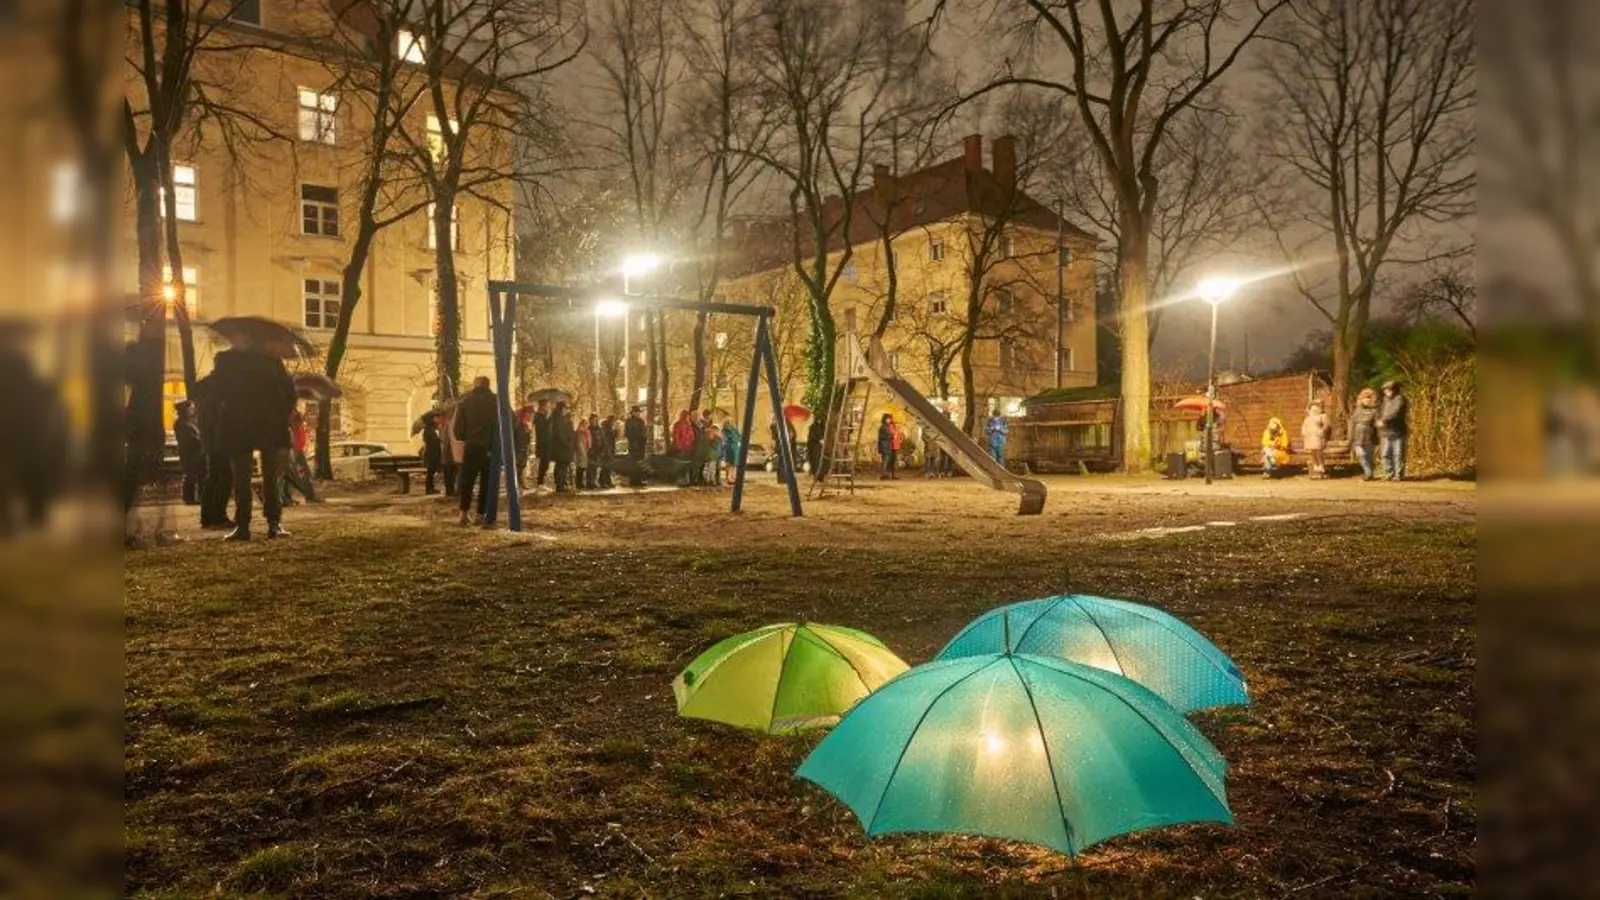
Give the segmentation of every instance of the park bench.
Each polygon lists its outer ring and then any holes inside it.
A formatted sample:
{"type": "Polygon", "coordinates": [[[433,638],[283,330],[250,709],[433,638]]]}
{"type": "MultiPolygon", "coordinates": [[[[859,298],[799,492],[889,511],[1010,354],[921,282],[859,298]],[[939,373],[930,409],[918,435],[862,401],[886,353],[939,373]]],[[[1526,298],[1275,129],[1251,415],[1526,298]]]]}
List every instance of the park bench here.
{"type": "Polygon", "coordinates": [[[411,455],[394,455],[390,456],[373,456],[368,459],[369,470],[376,475],[394,475],[400,481],[400,493],[410,494],[412,475],[426,472],[426,466],[421,456],[411,455]]]}
{"type": "MultiPolygon", "coordinates": [[[[1325,464],[1330,467],[1337,464],[1347,464],[1355,462],[1351,445],[1348,440],[1330,440],[1325,443],[1323,452],[1325,464]]],[[[1302,458],[1308,466],[1310,458],[1304,448],[1303,442],[1297,439],[1290,442],[1290,456],[1302,458]]]]}

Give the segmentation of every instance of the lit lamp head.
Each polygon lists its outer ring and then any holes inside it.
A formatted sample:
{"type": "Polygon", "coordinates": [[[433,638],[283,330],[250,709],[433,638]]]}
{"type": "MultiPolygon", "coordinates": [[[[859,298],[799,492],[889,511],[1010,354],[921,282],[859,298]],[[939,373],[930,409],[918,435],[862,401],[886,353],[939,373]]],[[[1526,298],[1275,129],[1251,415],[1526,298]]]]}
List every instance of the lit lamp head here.
{"type": "Polygon", "coordinates": [[[164,303],[169,306],[174,304],[177,296],[177,292],[175,287],[171,282],[163,285],[161,293],[164,303]]]}
{"type": "Polygon", "coordinates": [[[1196,292],[1198,296],[1215,306],[1223,302],[1235,293],[1241,285],[1240,279],[1226,277],[1210,277],[1199,282],[1196,292]]]}
{"type": "Polygon", "coordinates": [[[605,318],[615,318],[627,314],[628,306],[625,302],[613,298],[601,299],[596,303],[595,310],[596,315],[605,318]]]}
{"type": "Polygon", "coordinates": [[[658,255],[651,253],[643,253],[641,254],[631,254],[623,258],[621,265],[621,274],[631,277],[642,275],[655,270],[661,266],[661,260],[658,255]]]}

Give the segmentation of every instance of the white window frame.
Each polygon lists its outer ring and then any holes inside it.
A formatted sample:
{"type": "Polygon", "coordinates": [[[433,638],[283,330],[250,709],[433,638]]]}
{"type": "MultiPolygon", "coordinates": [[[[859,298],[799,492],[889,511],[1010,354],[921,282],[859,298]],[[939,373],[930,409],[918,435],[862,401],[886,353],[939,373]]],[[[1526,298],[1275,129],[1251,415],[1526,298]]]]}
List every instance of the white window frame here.
{"type": "MultiPolygon", "coordinates": [[[[193,164],[184,162],[175,162],[172,167],[172,176],[175,198],[175,214],[177,221],[191,223],[198,222],[198,170],[193,164]]],[[[159,213],[162,218],[166,217],[165,186],[158,190],[159,213]]]]}
{"type": "Polygon", "coordinates": [[[1002,231],[999,242],[1000,257],[1004,259],[1014,258],[1015,254],[1015,249],[1012,235],[1002,231]]]}
{"type": "MultiPolygon", "coordinates": [[[[430,202],[427,207],[426,248],[432,250],[437,249],[436,235],[434,225],[434,218],[436,210],[436,203],[430,202]]],[[[451,206],[451,235],[452,249],[457,250],[461,249],[459,220],[459,204],[451,206]]]]}
{"type": "MultiPolygon", "coordinates": [[[[429,113],[426,117],[426,126],[427,140],[430,156],[436,163],[444,161],[448,154],[444,131],[439,117],[429,113]]],[[[449,122],[451,135],[459,133],[459,121],[450,117],[449,122]]]]}
{"type": "Polygon", "coordinates": [[[396,51],[400,59],[406,62],[421,64],[426,63],[426,43],[424,37],[411,29],[402,28],[397,30],[396,37],[396,51]]]}
{"type": "Polygon", "coordinates": [[[942,262],[947,256],[945,244],[943,238],[939,236],[932,236],[929,240],[928,258],[930,262],[942,262]]]}
{"type": "Polygon", "coordinates": [[[300,141],[331,146],[337,145],[338,94],[301,86],[297,88],[298,106],[298,132],[300,141]]]}
{"type": "Polygon", "coordinates": [[[927,308],[930,316],[943,316],[948,314],[949,308],[947,292],[942,290],[931,291],[927,296],[927,308]]]}
{"type": "Polygon", "coordinates": [[[307,236],[339,238],[341,233],[339,194],[338,186],[322,185],[303,181],[300,185],[300,234],[307,236]],[[309,198],[305,195],[307,188],[333,191],[333,199],[309,198]],[[308,219],[315,219],[315,229],[308,229],[308,219]],[[313,216],[307,216],[308,210],[316,210],[313,216]],[[332,231],[328,230],[331,221],[332,231]]]}
{"type": "Polygon", "coordinates": [[[302,280],[302,322],[305,328],[316,330],[334,330],[342,307],[342,299],[339,280],[332,278],[309,277],[302,280]],[[313,322],[313,313],[307,306],[316,303],[315,324],[313,322]],[[332,303],[331,318],[329,307],[332,303]]]}
{"type": "Polygon", "coordinates": [[[82,208],[82,173],[78,165],[68,160],[56,164],[51,173],[51,194],[50,201],[51,217],[54,222],[64,224],[76,221],[80,216],[82,208]]]}

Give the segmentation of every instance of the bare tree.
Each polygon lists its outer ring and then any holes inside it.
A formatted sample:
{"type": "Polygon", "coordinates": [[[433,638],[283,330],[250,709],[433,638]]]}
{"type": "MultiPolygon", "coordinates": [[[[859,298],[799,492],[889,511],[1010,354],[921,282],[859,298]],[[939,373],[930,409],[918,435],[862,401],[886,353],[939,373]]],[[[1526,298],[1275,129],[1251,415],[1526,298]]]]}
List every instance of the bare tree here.
{"type": "Polygon", "coordinates": [[[807,359],[807,403],[813,409],[828,409],[834,385],[837,329],[829,298],[852,257],[853,197],[861,187],[868,162],[902,119],[894,104],[902,99],[894,90],[922,60],[921,47],[906,30],[904,10],[894,4],[859,4],[838,0],[761,0],[761,31],[751,50],[759,56],[764,89],[775,105],[780,123],[770,149],[757,155],[787,188],[791,226],[788,230],[793,270],[807,290],[810,310],[807,359]]]}
{"type": "Polygon", "coordinates": [[[1460,265],[1437,266],[1426,280],[1410,286],[1395,299],[1396,313],[1404,320],[1414,323],[1434,319],[1458,323],[1475,341],[1477,336],[1476,286],[1469,273],[1460,265]]]}
{"type": "Polygon", "coordinates": [[[400,127],[413,164],[432,201],[431,231],[438,294],[437,377],[439,396],[452,397],[460,386],[461,316],[457,267],[457,203],[466,196],[510,214],[509,185],[536,176],[532,168],[542,152],[553,152],[561,133],[542,79],[573,60],[584,44],[583,21],[567,18],[568,8],[557,0],[418,0],[420,16],[412,29],[398,36],[401,59],[419,64],[427,80],[425,130],[419,133],[409,119],[400,127]]]}
{"type": "Polygon", "coordinates": [[[1298,292],[1329,320],[1333,336],[1333,403],[1336,416],[1347,410],[1351,367],[1360,347],[1384,267],[1403,259],[1421,227],[1455,222],[1472,213],[1474,187],[1475,91],[1474,4],[1411,0],[1374,0],[1353,4],[1335,0],[1303,0],[1283,22],[1263,62],[1274,121],[1267,132],[1272,154],[1285,165],[1302,216],[1272,224],[1294,268],[1298,292]],[[1331,258],[1333,277],[1318,283],[1300,271],[1325,255],[1331,258]],[[1295,224],[1309,228],[1315,236],[1297,245],[1282,237],[1295,224]]]}
{"type": "MultiPolygon", "coordinates": [[[[1051,91],[1071,101],[1115,194],[1118,231],[1119,316],[1122,344],[1123,465],[1130,472],[1145,471],[1152,457],[1148,411],[1150,396],[1149,322],[1151,237],[1162,192],[1157,158],[1174,135],[1174,125],[1231,69],[1271,17],[1288,4],[1288,0],[1256,0],[1247,15],[1238,14],[1239,3],[1222,0],[1100,2],[1092,9],[1077,0],[978,0],[991,22],[1013,40],[1014,50],[986,83],[960,99],[968,100],[1001,88],[1022,86],[1051,91]],[[1069,72],[1054,72],[1048,61],[1065,57],[1069,72]]],[[[959,0],[937,0],[939,14],[959,0]]]]}

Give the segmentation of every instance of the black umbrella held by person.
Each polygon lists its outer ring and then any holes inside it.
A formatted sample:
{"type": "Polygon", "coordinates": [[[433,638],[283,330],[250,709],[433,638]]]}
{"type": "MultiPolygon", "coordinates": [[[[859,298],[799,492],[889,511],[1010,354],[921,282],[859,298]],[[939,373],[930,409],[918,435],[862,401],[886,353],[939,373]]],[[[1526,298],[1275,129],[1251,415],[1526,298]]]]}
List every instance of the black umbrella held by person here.
{"type": "Polygon", "coordinates": [[[314,358],[318,352],[316,346],[301,332],[280,322],[256,316],[236,316],[216,320],[209,325],[212,331],[229,343],[235,349],[253,351],[284,360],[314,358]]]}
{"type": "Polygon", "coordinates": [[[339,398],[342,394],[342,388],[326,376],[319,373],[299,373],[292,376],[298,398],[325,401],[339,398]]]}

